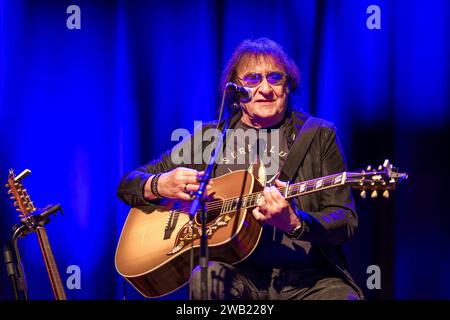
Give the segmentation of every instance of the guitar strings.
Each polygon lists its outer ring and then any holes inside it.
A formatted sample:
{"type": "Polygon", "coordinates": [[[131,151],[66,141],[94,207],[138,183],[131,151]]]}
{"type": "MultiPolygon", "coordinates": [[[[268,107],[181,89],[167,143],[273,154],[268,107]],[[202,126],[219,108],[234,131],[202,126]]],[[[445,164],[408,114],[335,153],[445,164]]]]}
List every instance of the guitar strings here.
{"type": "MultiPolygon", "coordinates": [[[[256,200],[256,198],[260,197],[263,192],[258,192],[253,194],[245,195],[240,197],[236,197],[223,200],[214,200],[209,202],[208,211],[213,210],[222,209],[226,207],[230,206],[230,210],[234,204],[239,203],[239,201],[237,202],[235,201],[244,198],[248,198],[240,202],[241,204],[256,200]]],[[[312,190],[307,188],[313,187],[320,179],[310,180],[306,182],[302,182],[292,185],[290,185],[289,196],[292,196],[291,193],[300,189],[302,185],[306,185],[304,194],[311,193],[312,190]]],[[[334,179],[337,175],[333,176],[322,178],[322,182],[324,185],[323,189],[340,186],[340,184],[336,184],[326,185],[327,182],[331,182],[332,178],[334,179]]],[[[189,213],[187,210],[190,208],[188,206],[178,209],[180,212],[189,213]]],[[[280,187],[276,189],[279,190],[284,195],[286,187],[280,187]]],[[[240,209],[250,208],[254,205],[240,207],[240,209]]],[[[228,211],[220,212],[220,214],[231,212],[238,208],[232,209],[234,210],[228,211]]],[[[358,182],[361,180],[353,180],[353,182],[358,182]]],[[[359,176],[359,174],[355,174],[353,175],[359,176]]],[[[351,180],[349,179],[347,182],[351,180]]]]}
{"type": "MultiPolygon", "coordinates": [[[[221,209],[219,216],[226,213],[231,212],[237,209],[221,212],[223,208],[229,206],[231,210],[232,206],[237,203],[244,203],[253,202],[263,194],[263,192],[258,192],[238,197],[236,197],[223,200],[214,200],[209,203],[207,211],[211,211],[221,209]],[[239,202],[238,201],[243,198],[247,199],[239,202]]],[[[333,184],[326,186],[327,183],[332,182],[340,175],[343,173],[328,176],[321,178],[314,179],[304,182],[300,182],[289,186],[289,193],[292,193],[296,191],[299,191],[303,184],[305,187],[305,191],[312,191],[307,189],[316,185],[318,181],[322,180],[323,186],[325,186],[321,189],[329,188],[335,186],[340,186],[340,184],[333,184]]],[[[180,213],[189,213],[189,206],[185,206],[173,211],[180,213]]],[[[347,173],[347,178],[360,177],[362,175],[359,173],[347,173]]],[[[285,195],[286,187],[276,187],[279,192],[285,195]]],[[[252,206],[243,207],[239,208],[242,209],[247,208],[252,206]]],[[[361,180],[353,180],[353,182],[358,182],[361,180]]],[[[348,183],[351,179],[347,179],[348,183]]],[[[196,214],[200,212],[201,211],[197,211],[196,214]]]]}

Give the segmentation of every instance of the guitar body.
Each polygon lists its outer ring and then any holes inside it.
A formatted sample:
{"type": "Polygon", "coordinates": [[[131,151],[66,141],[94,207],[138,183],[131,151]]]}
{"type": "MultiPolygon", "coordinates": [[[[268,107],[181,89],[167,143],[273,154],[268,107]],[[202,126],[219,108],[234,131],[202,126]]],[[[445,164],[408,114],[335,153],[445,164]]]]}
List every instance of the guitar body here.
{"type": "MultiPolygon", "coordinates": [[[[124,277],[145,297],[159,297],[172,292],[189,282],[191,271],[190,266],[191,244],[194,248],[194,264],[198,261],[200,241],[199,237],[189,238],[186,232],[189,228],[189,216],[186,210],[180,210],[176,213],[172,212],[173,204],[160,207],[154,206],[150,207],[132,208],[124,225],[116,251],[115,261],[117,271],[124,277]],[[174,252],[174,247],[178,244],[178,251],[174,252]]],[[[219,212],[214,216],[214,204],[221,199],[237,198],[264,189],[250,172],[241,170],[213,179],[213,200],[207,203],[208,211],[212,212],[207,225],[210,229],[208,241],[209,259],[229,263],[237,263],[250,255],[258,243],[262,230],[260,223],[255,220],[249,209],[239,209],[234,212],[224,215],[219,212]]],[[[194,228],[198,231],[200,227],[199,212],[194,223],[194,228]]],[[[186,203],[184,207],[188,208],[190,204],[186,203]]]]}

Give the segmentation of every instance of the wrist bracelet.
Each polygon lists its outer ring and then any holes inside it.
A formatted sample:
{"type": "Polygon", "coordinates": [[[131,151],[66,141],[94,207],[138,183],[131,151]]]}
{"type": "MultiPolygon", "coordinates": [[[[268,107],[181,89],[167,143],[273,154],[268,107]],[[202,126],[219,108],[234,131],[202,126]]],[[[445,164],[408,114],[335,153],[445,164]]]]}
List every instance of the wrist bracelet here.
{"type": "Polygon", "coordinates": [[[153,195],[157,198],[162,198],[161,194],[158,191],[158,181],[160,177],[163,173],[159,173],[155,175],[154,175],[151,182],[151,191],[153,195]]]}

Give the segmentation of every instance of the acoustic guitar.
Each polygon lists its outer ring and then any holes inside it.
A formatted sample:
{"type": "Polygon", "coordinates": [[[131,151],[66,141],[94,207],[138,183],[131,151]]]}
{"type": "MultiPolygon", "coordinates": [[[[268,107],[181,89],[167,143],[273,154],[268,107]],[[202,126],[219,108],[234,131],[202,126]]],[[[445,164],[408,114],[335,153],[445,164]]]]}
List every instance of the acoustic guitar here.
{"type": "Polygon", "coordinates": [[[32,172],[27,169],[18,176],[16,177],[12,168],[9,172],[8,183],[5,187],[9,188],[8,194],[11,194],[11,199],[15,200],[14,205],[20,213],[19,217],[21,221],[27,228],[29,233],[36,231],[37,236],[41,251],[47,271],[54,295],[56,300],[66,300],[66,296],[50,244],[45,227],[45,222],[40,214],[39,214],[41,210],[36,209],[27,191],[24,187],[21,181],[25,176],[32,172]]]}
{"type": "MultiPolygon", "coordinates": [[[[191,220],[189,216],[189,202],[168,202],[159,206],[137,207],[131,209],[125,223],[116,249],[115,262],[117,271],[145,297],[152,298],[169,294],[189,282],[191,272],[190,267],[191,246],[195,259],[198,258],[201,232],[200,212],[191,220]]],[[[263,187],[249,171],[241,170],[224,175],[214,179],[212,194],[206,203],[209,259],[233,264],[243,260],[249,256],[256,247],[262,232],[262,225],[251,215],[251,209],[255,207],[262,194],[263,187]]],[[[293,184],[277,189],[287,199],[345,185],[349,185],[361,191],[361,195],[365,197],[367,189],[372,191],[371,197],[375,197],[379,191],[383,191],[383,196],[388,198],[388,192],[396,187],[399,182],[407,178],[407,174],[399,173],[387,160],[376,170],[369,169],[358,172],[343,172],[293,184]]]]}

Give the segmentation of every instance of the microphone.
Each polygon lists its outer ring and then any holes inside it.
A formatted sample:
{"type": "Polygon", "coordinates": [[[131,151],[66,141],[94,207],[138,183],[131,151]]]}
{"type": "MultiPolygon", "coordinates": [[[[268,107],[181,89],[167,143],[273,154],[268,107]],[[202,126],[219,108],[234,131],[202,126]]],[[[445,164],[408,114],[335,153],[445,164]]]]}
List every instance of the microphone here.
{"type": "Polygon", "coordinates": [[[232,82],[228,82],[225,87],[226,87],[226,91],[231,92],[232,96],[233,97],[238,100],[242,103],[247,103],[251,101],[252,99],[252,93],[251,89],[243,86],[240,86],[232,82]]]}

